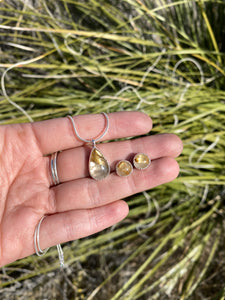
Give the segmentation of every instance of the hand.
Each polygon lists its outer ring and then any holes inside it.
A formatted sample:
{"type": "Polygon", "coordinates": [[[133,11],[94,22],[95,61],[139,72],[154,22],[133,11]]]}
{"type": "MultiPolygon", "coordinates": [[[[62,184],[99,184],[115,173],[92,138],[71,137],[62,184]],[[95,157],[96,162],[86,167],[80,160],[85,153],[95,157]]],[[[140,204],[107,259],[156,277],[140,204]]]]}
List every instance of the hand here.
{"type": "MultiPolygon", "coordinates": [[[[170,181],[177,177],[180,168],[174,158],[182,152],[182,143],[176,135],[168,134],[149,136],[136,139],[98,144],[99,148],[107,159],[111,167],[111,174],[102,181],[96,181],[89,177],[87,164],[90,149],[75,137],[69,118],[60,118],[40,122],[0,126],[0,266],[35,253],[33,240],[35,228],[43,215],[48,215],[42,222],[40,233],[40,244],[42,249],[61,243],[87,236],[102,230],[125,218],[128,213],[128,207],[125,201],[120,199],[170,181]],[[139,152],[146,153],[152,160],[152,164],[144,171],[136,170],[129,176],[124,178],[116,175],[114,171],[117,162],[139,152]],[[57,157],[58,174],[61,184],[53,187],[49,165],[50,159],[47,155],[62,150],[57,157]]],[[[108,140],[145,134],[151,129],[152,123],[148,116],[139,112],[117,112],[108,114],[110,127],[103,140],[108,140]]],[[[104,127],[104,119],[102,114],[96,115],[84,115],[75,117],[75,123],[82,138],[90,139],[98,135],[104,127]]]]}

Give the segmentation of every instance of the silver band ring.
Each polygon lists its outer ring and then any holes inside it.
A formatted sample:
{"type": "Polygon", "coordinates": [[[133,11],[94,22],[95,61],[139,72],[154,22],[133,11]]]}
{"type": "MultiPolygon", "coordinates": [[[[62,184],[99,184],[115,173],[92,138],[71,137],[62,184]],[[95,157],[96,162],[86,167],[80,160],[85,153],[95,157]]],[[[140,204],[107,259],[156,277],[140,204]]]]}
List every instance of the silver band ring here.
{"type": "MultiPolygon", "coordinates": [[[[42,222],[46,216],[44,214],[40,220],[35,229],[34,238],[34,245],[35,251],[38,256],[42,256],[46,254],[46,252],[50,249],[48,248],[47,248],[44,250],[41,249],[39,239],[40,233],[39,235],[40,229],[40,227],[42,222]]],[[[61,268],[64,268],[64,256],[62,248],[60,244],[57,244],[57,247],[59,258],[61,268]]]]}
{"type": "Polygon", "coordinates": [[[37,226],[36,227],[34,235],[34,243],[35,251],[38,256],[42,256],[47,252],[49,248],[48,248],[44,250],[41,249],[39,239],[39,233],[41,224],[43,220],[46,216],[44,215],[40,220],[37,226]]]}
{"type": "Polygon", "coordinates": [[[60,183],[57,170],[57,156],[58,152],[56,152],[51,155],[50,166],[52,178],[54,185],[56,185],[60,184],[60,183]]]}

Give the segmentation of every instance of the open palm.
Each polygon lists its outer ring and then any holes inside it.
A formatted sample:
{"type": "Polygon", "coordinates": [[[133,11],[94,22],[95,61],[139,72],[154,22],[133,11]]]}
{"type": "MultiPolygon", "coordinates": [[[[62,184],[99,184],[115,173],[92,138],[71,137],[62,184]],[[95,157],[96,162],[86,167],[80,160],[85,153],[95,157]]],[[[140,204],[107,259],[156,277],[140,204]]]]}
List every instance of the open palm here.
{"type": "MultiPolygon", "coordinates": [[[[66,117],[41,122],[0,126],[0,262],[1,266],[35,253],[33,240],[35,227],[43,215],[48,215],[42,222],[40,236],[40,244],[42,249],[61,243],[87,236],[104,229],[123,219],[128,214],[128,205],[121,199],[128,196],[172,180],[178,176],[179,168],[174,158],[182,152],[182,143],[176,135],[166,134],[150,136],[129,140],[99,144],[98,147],[107,159],[111,168],[111,174],[103,180],[96,181],[88,176],[88,157],[90,153],[90,148],[75,137],[71,124],[66,117]],[[135,170],[129,177],[121,178],[115,174],[115,164],[122,159],[127,159],[139,152],[145,153],[151,157],[152,163],[149,168],[143,171],[135,170]],[[53,187],[49,164],[50,159],[48,155],[57,151],[63,151],[58,154],[57,165],[60,184],[53,187]]],[[[151,129],[152,123],[148,116],[139,112],[118,112],[109,114],[109,129],[103,140],[108,140],[145,134],[151,129]]],[[[83,138],[90,139],[97,136],[104,127],[104,119],[102,114],[75,116],[75,122],[80,134],[83,138]]]]}

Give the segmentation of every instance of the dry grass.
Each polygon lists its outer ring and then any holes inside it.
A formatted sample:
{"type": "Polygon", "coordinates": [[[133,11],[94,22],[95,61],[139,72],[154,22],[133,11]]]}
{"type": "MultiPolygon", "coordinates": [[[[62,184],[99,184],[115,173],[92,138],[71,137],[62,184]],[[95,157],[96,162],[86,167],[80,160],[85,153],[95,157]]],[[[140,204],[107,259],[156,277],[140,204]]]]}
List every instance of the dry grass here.
{"type": "Polygon", "coordinates": [[[154,124],[153,134],[164,132],[172,132],[178,134],[184,142],[184,152],[178,160],[181,170],[180,176],[173,182],[139,194],[127,199],[131,210],[128,218],[114,227],[88,238],[63,245],[67,267],[63,272],[58,269],[57,251],[53,247],[44,258],[29,257],[2,268],[0,274],[0,298],[5,299],[122,299],[225,299],[224,222],[225,174],[224,170],[225,146],[224,136],[225,130],[224,104],[225,98],[224,85],[225,81],[224,56],[225,44],[223,23],[225,7],[224,1],[199,0],[193,1],[151,0],[101,1],[90,0],[86,1],[63,0],[51,1],[16,1],[0,1],[0,70],[5,77],[5,93],[0,98],[0,123],[5,124],[41,120],[73,114],[108,112],[120,110],[138,110],[146,112],[152,117],[154,124]]]}

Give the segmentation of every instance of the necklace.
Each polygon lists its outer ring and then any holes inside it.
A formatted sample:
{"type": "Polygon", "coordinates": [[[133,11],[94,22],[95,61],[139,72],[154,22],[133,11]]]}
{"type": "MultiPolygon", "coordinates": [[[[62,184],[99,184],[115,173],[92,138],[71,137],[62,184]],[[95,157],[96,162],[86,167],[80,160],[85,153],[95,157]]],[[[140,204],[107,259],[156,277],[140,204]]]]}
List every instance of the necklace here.
{"type": "Polygon", "coordinates": [[[88,167],[90,176],[94,179],[96,180],[100,180],[105,178],[110,172],[110,167],[106,159],[102,153],[96,146],[96,142],[97,142],[102,138],[104,137],[107,132],[109,128],[109,119],[106,113],[101,113],[103,114],[106,120],[106,125],[105,129],[101,135],[98,138],[89,140],[83,138],[79,135],[75,125],[75,123],[72,117],[68,116],[72,123],[73,129],[76,136],[82,141],[86,143],[91,143],[93,148],[92,149],[89,158],[88,167]]]}

